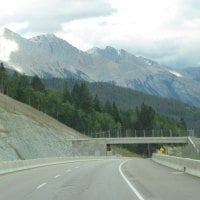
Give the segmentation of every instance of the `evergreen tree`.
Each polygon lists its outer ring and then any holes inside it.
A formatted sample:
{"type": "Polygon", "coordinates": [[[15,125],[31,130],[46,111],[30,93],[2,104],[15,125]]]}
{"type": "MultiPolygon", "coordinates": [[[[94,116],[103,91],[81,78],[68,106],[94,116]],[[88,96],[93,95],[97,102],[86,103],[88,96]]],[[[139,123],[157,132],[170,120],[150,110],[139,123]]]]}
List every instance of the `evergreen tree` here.
{"type": "Polygon", "coordinates": [[[14,82],[17,87],[19,83],[20,75],[20,74],[16,71],[15,70],[11,78],[13,82],[14,82]]]}
{"type": "Polygon", "coordinates": [[[58,119],[58,117],[60,110],[63,110],[60,107],[61,104],[62,106],[62,97],[60,93],[59,95],[59,92],[54,90],[50,90],[50,92],[49,90],[46,96],[47,100],[46,98],[46,106],[49,114],[55,118],[58,119]]]}
{"type": "Polygon", "coordinates": [[[29,84],[29,80],[27,76],[23,74],[24,75],[20,75],[20,73],[18,79],[17,83],[16,98],[18,100],[24,102],[26,102],[26,98],[25,91],[24,91],[26,87],[27,87],[31,84],[29,84]]]}
{"type": "Polygon", "coordinates": [[[37,107],[36,103],[35,105],[36,97],[34,93],[35,92],[33,88],[31,86],[27,86],[27,87],[23,89],[23,95],[24,97],[23,102],[36,108],[37,108],[37,107]]]}
{"type": "Polygon", "coordinates": [[[120,114],[120,116],[123,130],[124,129],[133,129],[131,130],[135,129],[136,113],[132,110],[122,110],[120,114]]]}
{"type": "Polygon", "coordinates": [[[92,111],[92,97],[86,84],[83,81],[83,84],[82,82],[80,86],[77,82],[74,86],[72,92],[72,97],[75,105],[78,109],[82,109],[84,112],[89,113],[92,111]]]}
{"type": "Polygon", "coordinates": [[[96,112],[95,115],[95,123],[99,125],[100,125],[99,130],[106,131],[112,130],[112,129],[116,128],[116,123],[111,115],[107,113],[102,113],[96,112]]]}
{"type": "Polygon", "coordinates": [[[6,93],[6,89],[8,86],[8,74],[6,69],[5,68],[3,63],[0,63],[0,92],[5,93],[6,93]]]}
{"type": "Polygon", "coordinates": [[[29,78],[24,74],[20,75],[22,74],[19,74],[18,85],[18,87],[20,87],[24,88],[29,85],[30,85],[29,78]]]}
{"type": "Polygon", "coordinates": [[[105,103],[104,108],[104,112],[105,112],[111,115],[113,114],[112,109],[112,108],[111,104],[109,100],[108,99],[105,103]]]}
{"type": "Polygon", "coordinates": [[[93,101],[93,106],[94,110],[96,110],[98,112],[102,112],[102,109],[100,101],[98,95],[96,95],[93,101]]]}
{"type": "Polygon", "coordinates": [[[72,90],[72,94],[71,92],[73,102],[76,107],[79,108],[80,108],[80,101],[79,103],[81,96],[80,94],[81,90],[80,85],[76,82],[74,85],[73,89],[72,90]]]}
{"type": "Polygon", "coordinates": [[[116,122],[121,122],[121,121],[118,108],[117,107],[115,102],[113,102],[112,109],[112,115],[116,122]]]}
{"type": "Polygon", "coordinates": [[[85,116],[84,117],[84,113],[80,110],[75,109],[72,117],[72,127],[73,127],[77,130],[81,132],[84,132],[86,128],[86,125],[84,125],[84,121],[83,120],[85,116]]]}
{"type": "Polygon", "coordinates": [[[38,76],[34,76],[32,79],[31,84],[32,88],[37,91],[44,92],[45,92],[45,86],[44,85],[38,76]]]}
{"type": "Polygon", "coordinates": [[[183,130],[187,130],[187,126],[185,121],[182,117],[180,120],[180,125],[183,130]]]}
{"type": "Polygon", "coordinates": [[[149,130],[153,129],[154,126],[155,112],[151,106],[148,106],[143,103],[142,103],[140,111],[138,109],[137,112],[137,119],[136,124],[135,124],[137,129],[142,129],[149,130]]]}
{"type": "Polygon", "coordinates": [[[9,96],[13,97],[13,98],[17,99],[17,94],[19,85],[20,75],[17,71],[14,71],[13,75],[10,77],[9,90],[9,96]]]}
{"type": "Polygon", "coordinates": [[[80,95],[81,99],[80,97],[80,108],[87,113],[90,113],[92,110],[92,97],[86,84],[87,83],[82,83],[80,87],[81,91],[79,92],[81,92],[80,95]]]}
{"type": "Polygon", "coordinates": [[[72,103],[72,97],[70,91],[69,91],[67,82],[65,82],[65,84],[63,92],[63,102],[67,102],[67,101],[71,103],[72,103]]]}

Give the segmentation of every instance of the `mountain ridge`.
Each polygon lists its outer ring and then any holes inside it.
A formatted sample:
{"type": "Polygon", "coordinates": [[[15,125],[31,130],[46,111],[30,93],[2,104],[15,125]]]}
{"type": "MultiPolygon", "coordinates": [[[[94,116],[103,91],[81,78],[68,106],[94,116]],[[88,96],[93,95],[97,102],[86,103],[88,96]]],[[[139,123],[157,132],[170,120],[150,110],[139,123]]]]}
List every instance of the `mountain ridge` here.
{"type": "Polygon", "coordinates": [[[159,96],[170,98],[174,98],[193,105],[200,107],[200,89],[198,76],[195,78],[195,72],[191,73],[187,70],[182,71],[169,68],[162,65],[152,60],[140,56],[138,57],[122,49],[118,50],[109,46],[103,49],[96,47],[85,52],[74,47],[66,41],[52,34],[45,34],[28,39],[26,39],[15,33],[6,29],[3,36],[4,37],[13,41],[18,45],[18,50],[11,53],[9,61],[6,62],[7,65],[14,69],[31,76],[37,75],[43,78],[50,78],[54,77],[79,79],[94,82],[110,82],[116,85],[127,87],[132,89],[159,96]]]}

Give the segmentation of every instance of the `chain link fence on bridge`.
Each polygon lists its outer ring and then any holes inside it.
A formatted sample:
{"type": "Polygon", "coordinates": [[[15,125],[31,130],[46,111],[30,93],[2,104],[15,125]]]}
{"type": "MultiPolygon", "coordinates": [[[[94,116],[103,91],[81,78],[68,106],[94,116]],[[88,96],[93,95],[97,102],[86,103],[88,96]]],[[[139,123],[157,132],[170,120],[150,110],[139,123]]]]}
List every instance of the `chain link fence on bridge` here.
{"type": "Polygon", "coordinates": [[[114,130],[103,131],[91,133],[88,135],[94,138],[110,138],[129,137],[182,137],[193,136],[195,135],[193,130],[175,130],[177,131],[169,130],[161,130],[163,129],[157,130],[142,130],[124,129],[112,129],[114,130]]]}

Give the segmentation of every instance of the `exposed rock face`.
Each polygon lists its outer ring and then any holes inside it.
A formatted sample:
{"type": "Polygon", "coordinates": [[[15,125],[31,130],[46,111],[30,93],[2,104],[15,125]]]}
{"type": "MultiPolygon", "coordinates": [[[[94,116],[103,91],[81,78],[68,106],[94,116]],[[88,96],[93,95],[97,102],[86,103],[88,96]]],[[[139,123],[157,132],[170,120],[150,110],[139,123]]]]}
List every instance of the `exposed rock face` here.
{"type": "Polygon", "coordinates": [[[38,111],[28,106],[14,100],[4,95],[0,94],[0,160],[30,159],[44,157],[53,157],[68,156],[81,155],[81,149],[73,146],[72,142],[67,140],[76,138],[85,137],[84,136],[72,129],[62,124],[50,117],[45,114],[38,111]]]}

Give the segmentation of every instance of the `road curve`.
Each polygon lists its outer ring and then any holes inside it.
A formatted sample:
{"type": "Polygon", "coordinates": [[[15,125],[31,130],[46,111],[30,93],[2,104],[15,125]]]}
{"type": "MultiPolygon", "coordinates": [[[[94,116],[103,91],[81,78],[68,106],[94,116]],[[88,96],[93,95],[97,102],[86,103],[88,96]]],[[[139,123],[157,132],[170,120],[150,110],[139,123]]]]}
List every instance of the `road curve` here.
{"type": "Polygon", "coordinates": [[[62,164],[38,168],[0,176],[0,200],[113,200],[170,200],[174,199],[178,200],[199,199],[200,179],[159,165],[148,159],[133,158],[133,159],[126,161],[128,159],[119,159],[79,162],[62,164]]]}

